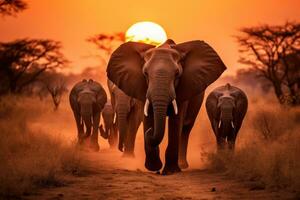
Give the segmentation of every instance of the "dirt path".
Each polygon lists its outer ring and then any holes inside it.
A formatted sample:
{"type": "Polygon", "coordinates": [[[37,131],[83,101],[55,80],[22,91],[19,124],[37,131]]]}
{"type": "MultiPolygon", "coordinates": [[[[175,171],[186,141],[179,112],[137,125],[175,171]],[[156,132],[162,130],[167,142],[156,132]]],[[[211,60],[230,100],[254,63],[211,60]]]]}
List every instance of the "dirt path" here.
{"type": "Polygon", "coordinates": [[[209,172],[205,170],[199,170],[191,169],[174,175],[164,176],[145,171],[140,161],[137,165],[136,161],[128,158],[121,158],[121,154],[116,151],[112,151],[108,149],[104,149],[97,153],[87,153],[90,164],[91,173],[86,176],[78,177],[68,177],[67,180],[69,183],[62,187],[42,189],[37,195],[28,197],[25,199],[43,199],[56,200],[64,199],[68,200],[79,199],[102,199],[106,200],[111,199],[198,199],[290,199],[283,193],[274,192],[263,190],[250,190],[251,186],[233,180],[229,180],[225,175],[209,172]]]}
{"type": "MultiPolygon", "coordinates": [[[[209,123],[205,117],[205,113],[202,112],[192,132],[189,143],[188,160],[191,167],[189,169],[177,174],[168,176],[164,176],[149,172],[144,167],[144,144],[142,129],[140,128],[137,135],[135,150],[136,155],[135,159],[123,158],[121,152],[109,150],[107,140],[99,139],[101,150],[97,153],[86,153],[89,163],[89,171],[93,171],[85,176],[77,177],[72,176],[66,177],[67,184],[62,187],[40,189],[36,195],[24,197],[25,199],[48,200],[73,200],[78,199],[87,200],[91,199],[96,200],[134,199],[149,200],[157,199],[161,200],[172,199],[253,199],[293,199],[290,192],[262,190],[253,183],[238,182],[237,180],[230,179],[224,174],[213,173],[206,170],[200,170],[203,166],[201,151],[208,151],[215,150],[215,139],[213,134],[204,130],[210,130],[209,123]]],[[[69,110],[60,110],[55,117],[50,118],[47,114],[43,119],[39,118],[38,124],[32,124],[33,128],[51,133],[54,137],[63,137],[67,142],[76,140],[76,132],[72,114],[69,110]]],[[[167,142],[166,136],[161,145],[161,158],[163,158],[167,142]]]]}

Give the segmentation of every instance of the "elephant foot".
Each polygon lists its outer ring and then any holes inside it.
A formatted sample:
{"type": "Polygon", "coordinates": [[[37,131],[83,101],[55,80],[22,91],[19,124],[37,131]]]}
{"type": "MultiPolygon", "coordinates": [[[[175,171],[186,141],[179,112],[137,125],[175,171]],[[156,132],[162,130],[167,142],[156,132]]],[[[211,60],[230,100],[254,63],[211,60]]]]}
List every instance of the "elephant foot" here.
{"type": "Polygon", "coordinates": [[[165,165],[165,166],[162,172],[162,175],[170,175],[176,173],[181,172],[181,170],[178,165],[165,165]]]}
{"type": "Polygon", "coordinates": [[[124,158],[134,158],[135,156],[133,152],[124,152],[122,156],[124,158]]]}
{"type": "Polygon", "coordinates": [[[78,146],[83,145],[84,145],[86,140],[87,139],[83,136],[79,137],[78,138],[77,145],[80,145],[78,146]]]}
{"type": "Polygon", "coordinates": [[[100,149],[99,144],[97,143],[91,142],[90,147],[93,151],[98,152],[100,149]]]}
{"type": "Polygon", "coordinates": [[[157,171],[161,169],[162,167],[162,163],[160,159],[161,158],[153,159],[154,158],[150,159],[146,156],[145,167],[150,171],[157,171]]]}
{"type": "Polygon", "coordinates": [[[83,143],[78,141],[79,142],[77,142],[75,147],[79,150],[81,151],[84,150],[84,144],[83,143]]]}
{"type": "Polygon", "coordinates": [[[180,159],[179,164],[180,169],[187,169],[189,166],[188,162],[185,160],[181,160],[180,159]]]}

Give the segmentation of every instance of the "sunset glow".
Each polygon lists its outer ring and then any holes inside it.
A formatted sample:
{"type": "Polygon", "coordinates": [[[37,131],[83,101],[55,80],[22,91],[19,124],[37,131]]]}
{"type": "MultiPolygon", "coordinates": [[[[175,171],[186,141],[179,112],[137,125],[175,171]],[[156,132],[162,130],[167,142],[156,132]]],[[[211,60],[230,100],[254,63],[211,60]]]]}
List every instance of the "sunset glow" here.
{"type": "Polygon", "coordinates": [[[141,42],[149,44],[157,45],[162,44],[165,40],[166,42],[167,36],[165,30],[159,25],[155,23],[151,22],[148,22],[144,21],[146,22],[139,22],[133,25],[127,30],[126,35],[126,41],[130,41],[141,42]]]}
{"type": "Polygon", "coordinates": [[[0,0],[0,199],[103,199],[217,199],[300,199],[300,37],[300,0],[225,0],[189,0],[185,1],[137,0],[124,1],[88,0],[0,0]]]}

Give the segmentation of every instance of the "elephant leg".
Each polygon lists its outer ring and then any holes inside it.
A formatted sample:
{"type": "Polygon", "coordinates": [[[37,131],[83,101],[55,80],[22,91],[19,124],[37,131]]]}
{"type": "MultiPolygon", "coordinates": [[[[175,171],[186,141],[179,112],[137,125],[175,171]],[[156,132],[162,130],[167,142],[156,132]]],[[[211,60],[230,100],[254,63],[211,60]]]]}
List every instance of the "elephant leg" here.
{"type": "Polygon", "coordinates": [[[125,139],[125,146],[124,155],[129,156],[133,156],[134,158],[134,150],[136,135],[139,127],[141,123],[141,117],[140,117],[137,109],[133,110],[132,111],[129,115],[129,124],[127,136],[125,139]]]}
{"type": "Polygon", "coordinates": [[[80,146],[83,142],[84,137],[84,133],[83,124],[81,122],[81,117],[78,113],[77,115],[74,111],[75,122],[76,120],[77,132],[78,144],[80,144],[80,146]]]}
{"type": "Polygon", "coordinates": [[[187,150],[189,137],[191,130],[193,126],[191,125],[184,125],[182,129],[181,140],[180,140],[179,157],[179,165],[181,169],[185,169],[189,167],[187,160],[187,150]]]}
{"type": "Polygon", "coordinates": [[[226,146],[226,138],[225,138],[221,136],[217,136],[216,138],[217,140],[217,151],[219,152],[224,150],[226,146]]]}
{"type": "Polygon", "coordinates": [[[111,149],[112,148],[116,148],[117,144],[118,137],[117,132],[116,125],[114,124],[110,126],[109,129],[109,134],[108,141],[111,149]]]}
{"type": "Polygon", "coordinates": [[[230,137],[227,138],[228,148],[229,150],[234,151],[235,145],[235,140],[237,139],[233,138],[228,138],[230,137]]]}
{"type": "Polygon", "coordinates": [[[138,127],[131,121],[128,127],[128,130],[127,135],[125,139],[125,146],[123,155],[126,157],[134,157],[134,148],[136,136],[137,129],[138,127]]]}
{"type": "Polygon", "coordinates": [[[190,100],[189,102],[183,105],[184,113],[183,115],[185,119],[183,125],[182,132],[180,136],[179,156],[179,165],[181,169],[185,169],[189,167],[187,160],[187,152],[188,144],[190,133],[193,127],[198,114],[202,104],[204,96],[204,92],[203,94],[198,95],[190,100]]]}
{"type": "Polygon", "coordinates": [[[99,113],[95,113],[93,116],[93,132],[91,136],[91,140],[90,147],[95,151],[99,151],[100,148],[98,142],[98,131],[100,120],[100,111],[99,113]]]}
{"type": "Polygon", "coordinates": [[[235,143],[237,135],[240,129],[242,124],[242,120],[236,120],[235,127],[235,128],[232,133],[227,136],[228,147],[230,151],[231,150],[234,151],[235,147],[235,143]]]}
{"type": "Polygon", "coordinates": [[[183,122],[182,117],[173,116],[169,118],[169,124],[168,129],[169,127],[168,138],[168,144],[165,155],[166,162],[162,173],[163,175],[167,175],[182,171],[181,170],[178,165],[179,149],[179,139],[180,133],[182,130],[182,126],[183,122]]]}
{"type": "Polygon", "coordinates": [[[234,133],[229,134],[227,137],[228,149],[232,151],[234,151],[236,138],[237,134],[236,133],[238,132],[234,131],[232,132],[234,133]]]}
{"type": "Polygon", "coordinates": [[[118,143],[118,135],[119,133],[117,124],[113,124],[112,129],[113,138],[115,138],[113,140],[115,144],[115,147],[117,147],[118,143]]]}
{"type": "MultiPolygon", "coordinates": [[[[144,145],[146,156],[145,162],[145,166],[148,170],[153,171],[157,171],[161,169],[162,167],[162,163],[160,158],[159,147],[160,146],[154,147],[152,146],[146,142],[146,139],[144,139],[145,144],[144,145]]],[[[146,134],[153,134],[154,121],[153,120],[153,113],[151,109],[149,109],[148,117],[144,117],[143,123],[144,129],[144,138],[146,138],[146,134]]]]}

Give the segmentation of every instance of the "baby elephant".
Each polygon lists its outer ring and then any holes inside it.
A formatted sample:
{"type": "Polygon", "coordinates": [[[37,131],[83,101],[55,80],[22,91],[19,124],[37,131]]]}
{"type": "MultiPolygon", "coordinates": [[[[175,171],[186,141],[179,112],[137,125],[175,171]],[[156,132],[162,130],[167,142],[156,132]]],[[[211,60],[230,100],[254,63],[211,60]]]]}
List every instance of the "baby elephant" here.
{"type": "Polygon", "coordinates": [[[236,137],[241,126],[245,115],[247,111],[248,103],[247,97],[245,93],[240,89],[227,83],[225,86],[218,87],[211,92],[208,96],[206,102],[206,109],[211,125],[216,137],[218,150],[226,148],[225,147],[228,143],[228,148],[232,150],[234,149],[236,137]]]}
{"type": "Polygon", "coordinates": [[[104,123],[104,129],[102,124],[100,127],[100,132],[102,137],[106,139],[108,139],[109,144],[111,148],[115,148],[117,144],[118,139],[118,135],[116,121],[116,116],[114,112],[113,107],[110,100],[108,100],[104,107],[102,111],[102,116],[104,123]]]}
{"type": "Polygon", "coordinates": [[[72,89],[70,93],[69,98],[70,103],[75,119],[77,127],[78,137],[78,143],[81,144],[87,139],[90,138],[90,146],[93,150],[97,151],[99,150],[98,137],[98,131],[100,119],[101,112],[104,106],[107,101],[107,97],[105,91],[101,85],[97,82],[90,79],[88,81],[84,79],[83,81],[77,83],[72,89]],[[85,131],[83,130],[85,126],[85,131]]]}

